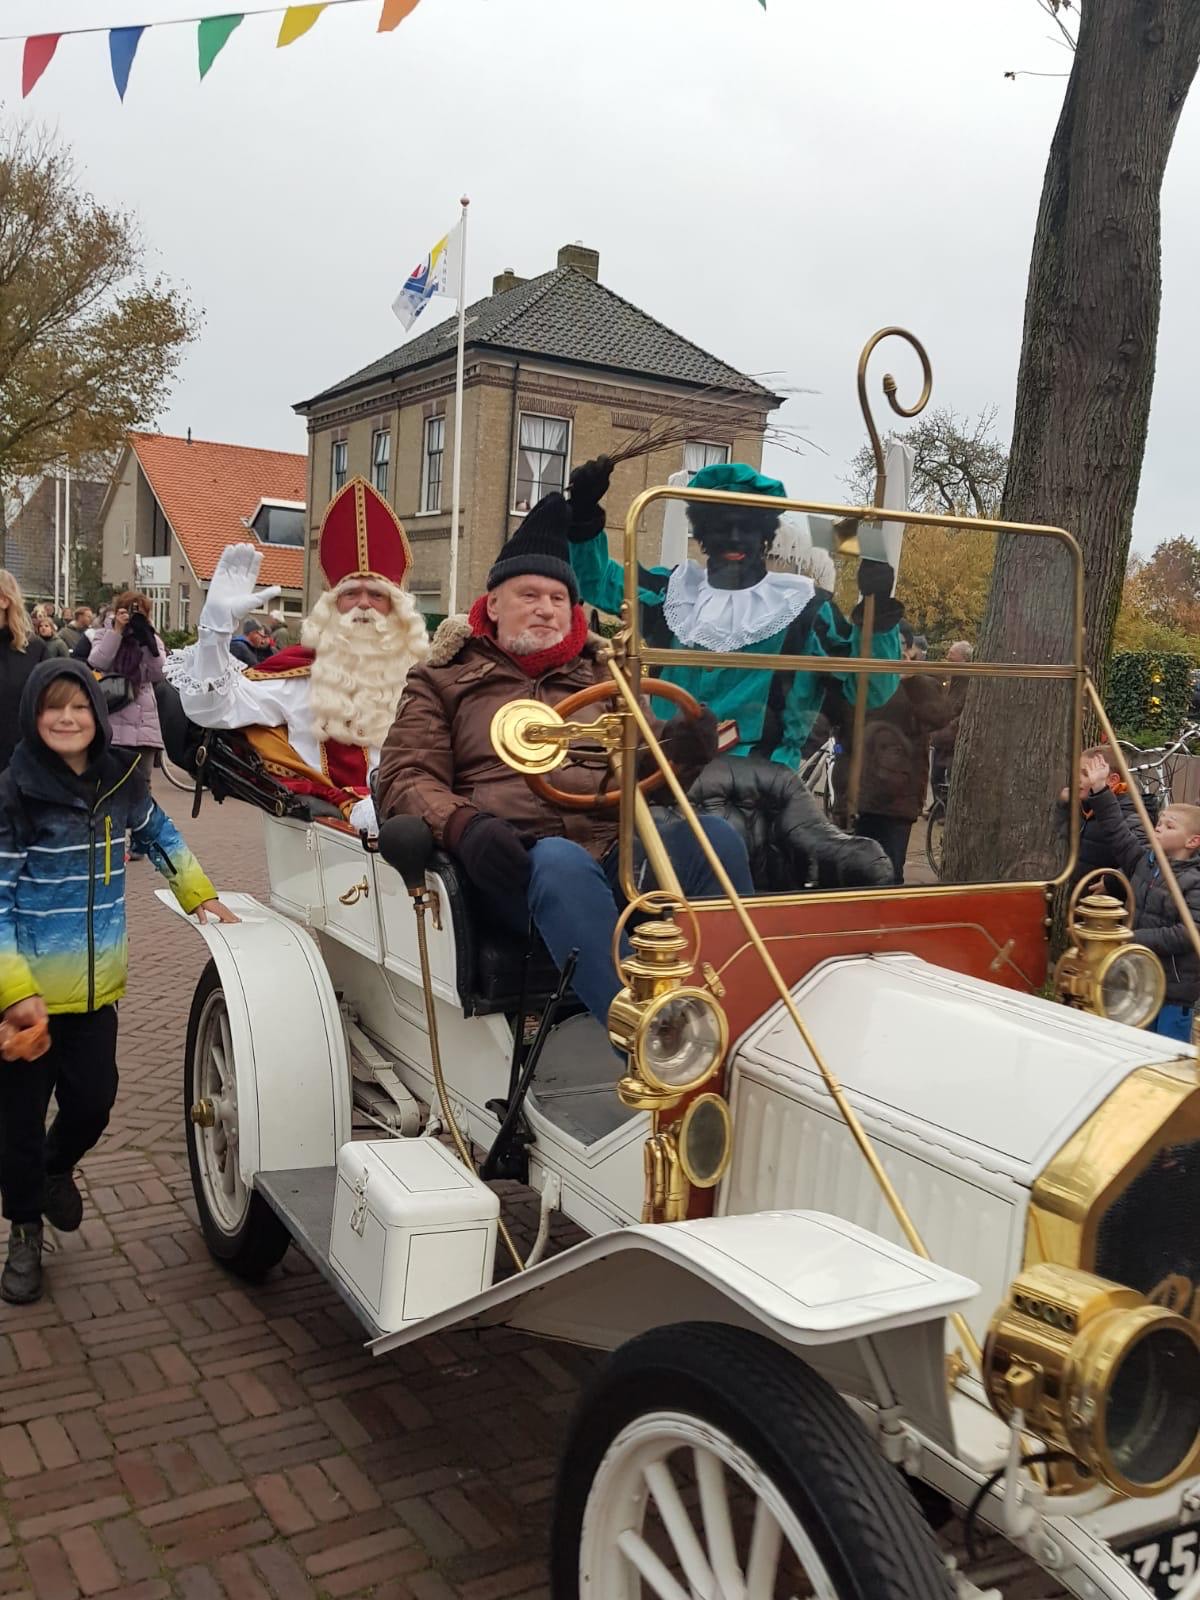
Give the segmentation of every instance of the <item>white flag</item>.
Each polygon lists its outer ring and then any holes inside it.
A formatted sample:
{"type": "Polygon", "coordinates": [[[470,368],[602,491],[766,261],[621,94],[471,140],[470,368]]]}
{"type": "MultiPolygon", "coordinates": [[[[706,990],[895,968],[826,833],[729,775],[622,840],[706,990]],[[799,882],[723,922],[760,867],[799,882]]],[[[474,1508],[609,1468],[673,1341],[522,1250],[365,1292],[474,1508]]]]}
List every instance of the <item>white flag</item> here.
{"type": "Polygon", "coordinates": [[[461,220],[411,272],[392,304],[392,310],[405,329],[409,329],[435,294],[457,295],[461,271],[462,225],[461,220]]]}

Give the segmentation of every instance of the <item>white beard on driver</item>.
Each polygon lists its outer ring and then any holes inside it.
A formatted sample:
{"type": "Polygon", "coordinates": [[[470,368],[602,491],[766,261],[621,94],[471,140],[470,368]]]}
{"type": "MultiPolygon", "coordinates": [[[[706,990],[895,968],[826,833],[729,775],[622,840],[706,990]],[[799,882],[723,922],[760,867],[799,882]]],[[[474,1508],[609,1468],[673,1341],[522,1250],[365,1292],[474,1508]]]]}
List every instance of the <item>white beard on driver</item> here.
{"type": "Polygon", "coordinates": [[[302,642],[315,651],[310,677],[310,703],[316,739],[378,750],[382,745],[392,725],[408,669],[428,655],[429,643],[424,620],[409,594],[396,589],[390,614],[360,608],[345,614],[337,611],[334,593],[328,590],[317,601],[303,627],[302,642]]]}

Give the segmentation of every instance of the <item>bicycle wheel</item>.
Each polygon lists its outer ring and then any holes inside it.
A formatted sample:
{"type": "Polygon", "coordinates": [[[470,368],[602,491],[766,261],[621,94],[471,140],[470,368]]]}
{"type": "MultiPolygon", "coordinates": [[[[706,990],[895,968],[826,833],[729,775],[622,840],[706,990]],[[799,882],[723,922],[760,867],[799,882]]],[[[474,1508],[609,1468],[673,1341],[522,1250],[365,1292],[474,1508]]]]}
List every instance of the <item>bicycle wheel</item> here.
{"type": "Polygon", "coordinates": [[[159,770],[166,779],[174,788],[190,794],[195,790],[196,778],[185,769],[172,763],[164,752],[162,756],[159,770]]]}
{"type": "Polygon", "coordinates": [[[930,869],[937,878],[941,878],[944,855],[944,837],[946,814],[945,802],[939,798],[934,803],[930,810],[927,820],[925,844],[925,854],[930,869]]]}

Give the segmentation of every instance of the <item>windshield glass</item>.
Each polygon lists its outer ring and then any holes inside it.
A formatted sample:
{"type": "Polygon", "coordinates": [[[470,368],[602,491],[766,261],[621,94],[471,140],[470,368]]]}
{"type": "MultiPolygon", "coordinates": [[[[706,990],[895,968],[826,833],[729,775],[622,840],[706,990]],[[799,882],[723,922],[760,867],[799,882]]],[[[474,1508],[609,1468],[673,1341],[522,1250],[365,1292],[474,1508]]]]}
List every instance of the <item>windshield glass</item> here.
{"type": "MultiPolygon", "coordinates": [[[[1070,547],[1052,538],[981,531],[977,526],[861,525],[852,553],[841,553],[832,520],[778,510],[764,494],[761,506],[687,500],[650,503],[639,526],[638,618],[646,676],[676,683],[716,715],[722,754],[702,771],[690,793],[701,811],[735,820],[747,838],[755,889],[761,894],[963,883],[1051,881],[1065,870],[1069,853],[1071,758],[1074,741],[1074,575],[1070,547]]],[[[572,551],[583,597],[611,627],[620,601],[624,538],[618,530],[572,551]]],[[[650,703],[665,722],[676,709],[661,696],[650,703]]]]}

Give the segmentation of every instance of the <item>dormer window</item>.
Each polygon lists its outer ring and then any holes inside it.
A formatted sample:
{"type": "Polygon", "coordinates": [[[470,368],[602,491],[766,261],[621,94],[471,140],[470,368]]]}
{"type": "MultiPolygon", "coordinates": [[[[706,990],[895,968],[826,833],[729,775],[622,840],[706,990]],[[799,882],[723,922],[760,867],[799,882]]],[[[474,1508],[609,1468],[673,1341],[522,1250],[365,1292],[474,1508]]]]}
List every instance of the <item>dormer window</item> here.
{"type": "Polygon", "coordinates": [[[247,525],[259,541],[265,544],[298,547],[303,547],[305,534],[305,507],[303,503],[264,499],[247,525]]]}

